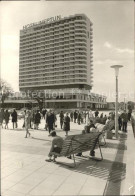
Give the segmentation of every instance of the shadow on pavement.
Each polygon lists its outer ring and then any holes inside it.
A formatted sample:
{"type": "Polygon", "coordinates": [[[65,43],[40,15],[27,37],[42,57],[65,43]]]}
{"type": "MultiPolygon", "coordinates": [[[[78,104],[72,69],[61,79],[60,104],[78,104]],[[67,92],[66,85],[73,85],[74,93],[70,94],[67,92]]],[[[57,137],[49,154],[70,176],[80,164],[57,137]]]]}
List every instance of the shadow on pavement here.
{"type": "MultiPolygon", "coordinates": [[[[126,165],[122,163],[116,162],[114,166],[113,163],[114,165],[113,161],[107,160],[108,159],[103,159],[102,161],[88,160],[81,158],[77,158],[77,167],[75,168],[71,168],[64,164],[67,164],[67,162],[59,162],[59,167],[63,167],[63,168],[71,170],[75,172],[91,176],[99,178],[110,181],[117,182],[117,183],[125,178],[126,165]],[[114,167],[115,165],[115,170],[113,170],[113,173],[111,167],[113,166],[114,167]],[[110,171],[111,169],[111,173],[110,171]]],[[[73,163],[70,163],[70,167],[72,164],[73,163]]]]}
{"type": "Polygon", "coordinates": [[[106,185],[104,192],[104,195],[120,195],[121,187],[121,183],[123,179],[124,181],[126,174],[126,165],[124,162],[123,164],[124,152],[126,149],[126,148],[121,149],[121,146],[125,147],[126,138],[127,140],[127,135],[125,134],[121,134],[119,140],[118,151],[117,151],[115,159],[112,165],[110,174],[107,182],[106,185]]]}

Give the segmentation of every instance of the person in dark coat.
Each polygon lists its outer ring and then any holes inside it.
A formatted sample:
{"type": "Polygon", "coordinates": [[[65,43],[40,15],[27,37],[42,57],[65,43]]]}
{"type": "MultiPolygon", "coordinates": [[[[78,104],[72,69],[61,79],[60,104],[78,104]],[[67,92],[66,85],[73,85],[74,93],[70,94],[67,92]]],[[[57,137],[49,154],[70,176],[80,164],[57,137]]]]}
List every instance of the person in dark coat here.
{"type": "Polygon", "coordinates": [[[60,122],[61,130],[63,128],[64,116],[63,111],[61,111],[59,116],[60,118],[60,122]]]}
{"type": "Polygon", "coordinates": [[[71,112],[70,115],[71,122],[73,122],[73,112],[71,112]]]}
{"type": "Polygon", "coordinates": [[[35,115],[35,122],[36,128],[37,130],[40,123],[41,117],[41,116],[38,110],[37,111],[35,115]]]}
{"type": "Polygon", "coordinates": [[[118,117],[118,120],[119,130],[121,130],[122,124],[122,119],[120,114],[118,117]]]}
{"type": "Polygon", "coordinates": [[[102,119],[102,124],[106,125],[104,124],[106,124],[107,116],[105,115],[102,119]]]}
{"type": "Polygon", "coordinates": [[[15,125],[17,129],[17,113],[15,109],[14,108],[12,115],[11,113],[12,118],[13,128],[14,130],[14,125],[15,125]]]}
{"type": "Polygon", "coordinates": [[[44,160],[48,162],[54,161],[52,162],[56,162],[57,155],[55,154],[60,154],[60,153],[62,149],[63,143],[64,141],[62,137],[58,136],[57,135],[55,131],[52,131],[50,135],[51,136],[53,137],[52,143],[50,151],[48,155],[49,159],[44,160]]]}
{"type": "Polygon", "coordinates": [[[122,130],[123,132],[127,132],[127,125],[128,119],[128,115],[125,109],[124,111],[121,115],[122,121],[122,130]]]}
{"type": "Polygon", "coordinates": [[[76,120],[78,115],[76,111],[74,113],[74,123],[76,123],[76,120]]]}
{"type": "Polygon", "coordinates": [[[57,119],[56,115],[54,111],[50,112],[52,113],[54,120],[53,126],[53,130],[55,130],[55,127],[57,127],[56,123],[57,119]]]}
{"type": "Polygon", "coordinates": [[[99,113],[97,109],[95,112],[95,117],[97,117],[99,113]]]}
{"type": "Polygon", "coordinates": [[[81,114],[79,110],[77,117],[78,126],[79,125],[80,125],[81,118],[81,114]]]}
{"type": "Polygon", "coordinates": [[[8,126],[10,114],[9,113],[7,109],[4,113],[5,126],[5,130],[7,128],[8,130],[8,126]]]}
{"type": "Polygon", "coordinates": [[[42,110],[43,119],[45,119],[45,117],[47,110],[45,109],[42,110]]]}
{"type": "Polygon", "coordinates": [[[4,109],[0,109],[0,125],[3,129],[3,125],[4,115],[4,109]]]}
{"type": "Polygon", "coordinates": [[[130,121],[132,112],[132,109],[129,109],[128,114],[128,121],[130,121]]]}
{"type": "Polygon", "coordinates": [[[66,116],[64,118],[64,126],[63,130],[66,132],[66,136],[68,136],[68,131],[70,131],[70,116],[69,118],[68,113],[66,113],[66,116]]]}
{"type": "Polygon", "coordinates": [[[49,137],[50,135],[50,133],[53,129],[54,122],[55,120],[54,115],[51,110],[47,113],[46,119],[46,123],[48,127],[49,133],[49,137]]]}

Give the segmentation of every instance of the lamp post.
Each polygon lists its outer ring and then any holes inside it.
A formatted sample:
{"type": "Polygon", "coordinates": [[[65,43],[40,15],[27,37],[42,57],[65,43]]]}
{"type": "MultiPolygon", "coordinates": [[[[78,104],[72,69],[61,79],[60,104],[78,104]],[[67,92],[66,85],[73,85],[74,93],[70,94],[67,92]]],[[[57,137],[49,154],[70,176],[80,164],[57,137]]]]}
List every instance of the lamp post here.
{"type": "Polygon", "coordinates": [[[118,138],[118,80],[119,68],[122,68],[124,66],[120,65],[113,65],[110,67],[115,69],[116,84],[116,93],[115,108],[115,134],[117,140],[118,138]]]}

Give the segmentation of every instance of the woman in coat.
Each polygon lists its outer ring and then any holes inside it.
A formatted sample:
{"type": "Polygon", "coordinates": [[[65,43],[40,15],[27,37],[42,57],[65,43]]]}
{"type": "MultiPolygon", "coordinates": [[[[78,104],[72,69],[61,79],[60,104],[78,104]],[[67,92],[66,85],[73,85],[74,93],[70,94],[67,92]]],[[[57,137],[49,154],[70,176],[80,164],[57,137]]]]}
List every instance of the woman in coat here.
{"type": "Polygon", "coordinates": [[[5,130],[7,128],[8,130],[8,126],[10,114],[9,113],[7,109],[4,113],[5,126],[5,130]]]}
{"type": "Polygon", "coordinates": [[[1,128],[3,128],[3,124],[4,116],[4,109],[0,109],[0,124],[1,128]]]}
{"type": "Polygon", "coordinates": [[[64,126],[63,130],[66,132],[66,136],[68,136],[68,131],[70,131],[70,119],[68,115],[68,113],[66,113],[66,116],[64,118],[64,126]]]}
{"type": "Polygon", "coordinates": [[[63,126],[64,116],[63,111],[61,111],[59,116],[60,118],[60,122],[61,130],[63,126]]]}
{"type": "Polygon", "coordinates": [[[41,116],[38,110],[37,109],[37,113],[35,115],[35,122],[36,128],[37,130],[40,123],[41,117],[41,116]]]}
{"type": "Polygon", "coordinates": [[[26,135],[25,137],[26,139],[28,134],[30,138],[30,133],[28,129],[30,129],[30,111],[28,111],[30,110],[26,111],[25,118],[25,123],[26,135]]]}
{"type": "Polygon", "coordinates": [[[15,109],[14,110],[12,114],[11,113],[12,118],[13,128],[14,130],[14,126],[15,124],[17,129],[17,113],[15,109]]]}

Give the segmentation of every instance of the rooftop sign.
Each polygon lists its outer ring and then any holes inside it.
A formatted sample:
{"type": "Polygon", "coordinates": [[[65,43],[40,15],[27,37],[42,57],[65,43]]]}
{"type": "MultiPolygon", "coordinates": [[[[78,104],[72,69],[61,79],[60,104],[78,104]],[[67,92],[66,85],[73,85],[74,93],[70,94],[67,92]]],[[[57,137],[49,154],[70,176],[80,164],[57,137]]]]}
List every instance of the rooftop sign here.
{"type": "Polygon", "coordinates": [[[44,23],[48,23],[59,20],[61,19],[61,15],[53,17],[37,22],[33,23],[23,26],[23,29],[27,29],[34,26],[44,23]]]}

